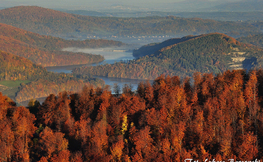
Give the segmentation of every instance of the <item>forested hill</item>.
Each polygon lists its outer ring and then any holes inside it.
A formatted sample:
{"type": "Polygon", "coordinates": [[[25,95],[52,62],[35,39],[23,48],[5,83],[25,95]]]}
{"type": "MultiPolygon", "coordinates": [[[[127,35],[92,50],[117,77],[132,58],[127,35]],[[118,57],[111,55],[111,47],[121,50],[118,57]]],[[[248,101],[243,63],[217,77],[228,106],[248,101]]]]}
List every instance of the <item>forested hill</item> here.
{"type": "Polygon", "coordinates": [[[34,6],[20,6],[1,10],[0,11],[0,22],[12,25],[23,29],[41,34],[50,35],[63,35],[67,34],[78,35],[105,35],[109,36],[114,35],[118,36],[141,35],[181,35],[198,34],[216,32],[226,33],[231,32],[237,36],[241,33],[249,33],[260,32],[260,26],[246,23],[214,21],[215,20],[207,20],[196,18],[181,18],[173,16],[161,17],[154,16],[152,17],[130,18],[102,17],[94,17],[70,14],[58,11],[34,6]]]}
{"type": "Polygon", "coordinates": [[[173,38],[160,43],[153,43],[146,45],[143,46],[138,49],[134,50],[133,52],[133,56],[136,57],[140,57],[148,55],[153,54],[157,51],[165,47],[182,42],[186,41],[193,38],[198,37],[196,36],[190,36],[192,35],[181,38],[173,38]]]}
{"type": "Polygon", "coordinates": [[[46,71],[47,73],[46,69],[40,66],[34,64],[29,60],[22,57],[17,56],[6,52],[0,51],[0,81],[3,80],[24,80],[31,79],[37,75],[40,75],[45,73],[46,71]]]}
{"type": "Polygon", "coordinates": [[[263,48],[263,34],[258,34],[256,35],[250,35],[246,37],[242,37],[237,39],[238,41],[246,43],[249,43],[259,47],[263,48]]]}
{"type": "Polygon", "coordinates": [[[28,100],[35,98],[45,97],[52,93],[57,94],[62,91],[66,91],[77,92],[81,90],[84,85],[92,86],[101,86],[105,83],[102,80],[93,78],[88,76],[76,77],[71,74],[66,74],[62,73],[60,74],[49,72],[41,66],[34,64],[29,60],[25,58],[14,55],[6,52],[0,51],[0,90],[2,93],[7,95],[14,100],[20,102],[28,100]]]}
{"type": "MultiPolygon", "coordinates": [[[[170,75],[189,76],[196,72],[207,72],[217,74],[228,69],[241,69],[243,68],[248,70],[254,67],[258,67],[263,65],[262,57],[263,51],[255,46],[241,43],[235,40],[235,39],[224,34],[216,33],[208,34],[197,36],[185,41],[178,41],[180,43],[167,46],[155,52],[151,55],[147,55],[131,61],[116,63],[112,65],[102,65],[94,67],[84,67],[75,69],[72,73],[79,74],[89,74],[112,77],[125,78],[153,79],[162,74],[170,75]]],[[[185,37],[181,40],[187,39],[185,37]]]]}
{"type": "Polygon", "coordinates": [[[6,24],[0,23],[0,35],[15,39],[39,48],[44,48],[48,50],[61,50],[62,48],[69,47],[78,47],[85,48],[83,47],[90,48],[106,47],[113,46],[119,46],[126,45],[123,43],[118,41],[99,39],[89,39],[81,41],[77,40],[66,40],[61,38],[49,36],[41,35],[12,26],[6,24]]]}
{"type": "Polygon", "coordinates": [[[82,47],[91,48],[104,47],[121,46],[125,44],[117,41],[105,40],[88,40],[80,41],[66,40],[59,38],[48,36],[44,36],[21,29],[8,25],[0,23],[0,50],[4,51],[27,58],[33,62],[40,65],[45,66],[54,66],[73,65],[80,64],[97,63],[102,61],[105,59],[99,55],[86,54],[82,53],[77,53],[61,51],[62,48],[67,47],[82,47]]]}

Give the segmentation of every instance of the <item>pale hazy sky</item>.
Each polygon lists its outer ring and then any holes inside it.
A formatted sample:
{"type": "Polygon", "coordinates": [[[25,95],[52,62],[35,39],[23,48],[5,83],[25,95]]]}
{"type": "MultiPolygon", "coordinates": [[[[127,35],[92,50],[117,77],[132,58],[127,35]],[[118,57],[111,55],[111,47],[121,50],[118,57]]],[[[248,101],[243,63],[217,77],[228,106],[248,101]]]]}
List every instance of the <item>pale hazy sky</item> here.
{"type": "Polygon", "coordinates": [[[239,0],[0,0],[1,5],[0,7],[10,7],[24,5],[33,5],[45,7],[50,8],[61,8],[74,9],[101,10],[106,9],[110,9],[110,7],[121,5],[122,6],[131,7],[132,9],[136,9],[136,7],[142,9],[146,8],[151,9],[157,9],[161,8],[165,10],[165,8],[187,8],[189,4],[189,6],[200,8],[204,7],[209,7],[226,2],[230,2],[241,1],[239,0]],[[173,5],[175,6],[170,6],[173,5]]]}

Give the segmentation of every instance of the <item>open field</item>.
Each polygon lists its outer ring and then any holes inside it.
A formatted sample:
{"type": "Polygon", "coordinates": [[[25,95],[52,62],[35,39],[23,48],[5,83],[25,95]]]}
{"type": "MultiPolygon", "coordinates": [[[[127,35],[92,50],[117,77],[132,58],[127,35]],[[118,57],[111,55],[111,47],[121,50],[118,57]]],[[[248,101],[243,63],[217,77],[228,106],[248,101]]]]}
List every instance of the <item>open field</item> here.
{"type": "Polygon", "coordinates": [[[16,87],[20,86],[21,82],[22,83],[26,84],[30,82],[29,80],[18,80],[14,81],[0,81],[0,84],[11,88],[12,87],[16,87]]]}

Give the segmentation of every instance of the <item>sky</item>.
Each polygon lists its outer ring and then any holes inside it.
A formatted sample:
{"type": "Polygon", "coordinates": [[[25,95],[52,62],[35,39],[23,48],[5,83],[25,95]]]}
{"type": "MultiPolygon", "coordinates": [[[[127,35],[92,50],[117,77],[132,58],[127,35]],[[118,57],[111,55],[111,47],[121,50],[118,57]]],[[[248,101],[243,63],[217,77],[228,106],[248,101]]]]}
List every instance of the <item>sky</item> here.
{"type": "Polygon", "coordinates": [[[28,5],[32,6],[32,5],[44,7],[48,8],[75,9],[96,10],[100,10],[100,11],[113,9],[128,10],[178,10],[182,10],[186,9],[191,10],[195,8],[205,8],[210,7],[227,2],[233,2],[241,0],[0,0],[1,6],[4,7],[10,7],[24,5],[28,5]]]}

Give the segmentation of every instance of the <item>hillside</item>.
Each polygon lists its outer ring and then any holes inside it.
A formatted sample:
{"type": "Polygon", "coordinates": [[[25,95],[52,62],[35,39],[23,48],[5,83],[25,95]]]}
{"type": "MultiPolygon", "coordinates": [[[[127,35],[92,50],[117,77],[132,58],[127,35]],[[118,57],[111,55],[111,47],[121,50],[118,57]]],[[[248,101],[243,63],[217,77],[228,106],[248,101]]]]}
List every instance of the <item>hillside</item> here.
{"type": "Polygon", "coordinates": [[[34,64],[29,60],[25,58],[14,55],[6,52],[0,51],[0,92],[7,95],[11,98],[18,102],[20,102],[34,98],[45,97],[52,93],[57,94],[62,91],[66,91],[77,92],[81,90],[84,85],[92,86],[101,86],[105,83],[102,80],[89,77],[84,77],[80,78],[75,77],[71,74],[58,74],[49,72],[41,66],[34,64]]]}
{"type": "Polygon", "coordinates": [[[138,58],[139,57],[140,57],[152,54],[161,49],[168,46],[182,42],[187,41],[187,40],[195,38],[197,36],[185,36],[187,37],[180,38],[176,38],[170,39],[160,43],[154,43],[146,45],[143,46],[138,49],[135,49],[133,52],[133,56],[138,58]]]}
{"type": "Polygon", "coordinates": [[[36,76],[34,75],[40,75],[42,72],[42,74],[46,72],[46,69],[40,66],[34,64],[29,60],[22,57],[17,56],[6,52],[0,51],[0,81],[5,80],[27,80],[32,78],[36,76]]]}
{"type": "Polygon", "coordinates": [[[246,43],[252,44],[256,46],[261,47],[263,48],[263,34],[259,34],[255,35],[250,35],[246,37],[243,37],[236,39],[241,42],[246,43]]]}
{"type": "Polygon", "coordinates": [[[60,50],[67,47],[94,48],[104,47],[115,46],[120,46],[124,45],[123,43],[118,41],[108,40],[98,39],[100,40],[94,39],[89,39],[81,41],[77,40],[66,40],[61,38],[49,36],[41,35],[31,32],[12,26],[6,24],[0,23],[0,35],[15,39],[16,40],[35,46],[39,48],[43,48],[47,50],[60,50]]]}
{"type": "Polygon", "coordinates": [[[243,33],[249,33],[260,32],[259,27],[256,27],[247,23],[229,22],[225,22],[195,18],[182,18],[173,16],[159,17],[157,16],[134,18],[99,17],[95,17],[71,14],[53,10],[34,6],[20,6],[1,10],[0,11],[0,22],[2,23],[9,24],[33,32],[46,35],[50,35],[71,36],[69,35],[80,36],[94,35],[101,36],[123,36],[146,35],[179,35],[198,34],[216,32],[227,33],[233,31],[240,34],[243,33]]]}
{"type": "Polygon", "coordinates": [[[0,23],[0,50],[15,54],[16,55],[27,58],[34,63],[44,66],[56,66],[71,65],[82,64],[97,63],[102,61],[105,59],[99,55],[86,54],[82,53],[76,53],[61,51],[62,48],[69,47],[96,48],[100,47],[119,46],[124,45],[123,43],[115,41],[105,40],[88,40],[80,41],[66,40],[59,38],[48,36],[44,36],[34,33],[30,32],[8,25],[0,23]]]}
{"type": "MultiPolygon", "coordinates": [[[[253,46],[240,43],[233,38],[223,34],[215,33],[196,36],[191,36],[180,39],[172,39],[152,47],[157,50],[152,54],[144,56],[132,61],[116,63],[112,65],[102,65],[94,67],[84,67],[75,69],[72,73],[79,74],[89,74],[103,76],[123,78],[142,79],[152,79],[162,74],[171,75],[178,75],[181,77],[190,76],[196,72],[202,72],[218,74],[228,69],[243,69],[241,68],[249,69],[263,65],[262,57],[263,51],[253,46]],[[167,46],[163,48],[157,48],[164,44],[169,44],[175,40],[180,43],[167,46]]],[[[145,48],[150,48],[151,46],[145,46],[145,48]]]]}

